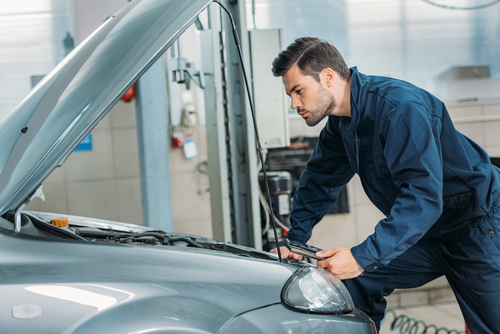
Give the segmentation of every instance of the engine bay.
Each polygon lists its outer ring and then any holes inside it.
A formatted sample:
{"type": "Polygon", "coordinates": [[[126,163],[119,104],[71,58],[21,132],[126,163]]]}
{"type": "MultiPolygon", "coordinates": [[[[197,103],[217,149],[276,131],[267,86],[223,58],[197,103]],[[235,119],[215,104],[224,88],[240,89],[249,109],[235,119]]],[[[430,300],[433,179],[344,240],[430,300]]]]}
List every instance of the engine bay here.
{"type": "MultiPolygon", "coordinates": [[[[34,212],[22,212],[21,217],[21,230],[19,234],[51,239],[75,240],[94,243],[102,243],[151,247],[161,247],[165,246],[197,248],[221,252],[231,253],[240,256],[277,261],[279,260],[275,254],[257,250],[253,248],[229,243],[225,243],[212,239],[204,237],[178,233],[170,234],[163,231],[137,225],[66,215],[59,215],[50,213],[34,212]],[[59,221],[67,222],[60,227],[59,221]]],[[[9,212],[0,217],[0,230],[14,232],[14,213],[9,212]]],[[[307,263],[289,259],[284,259],[286,263],[307,263]]]]}

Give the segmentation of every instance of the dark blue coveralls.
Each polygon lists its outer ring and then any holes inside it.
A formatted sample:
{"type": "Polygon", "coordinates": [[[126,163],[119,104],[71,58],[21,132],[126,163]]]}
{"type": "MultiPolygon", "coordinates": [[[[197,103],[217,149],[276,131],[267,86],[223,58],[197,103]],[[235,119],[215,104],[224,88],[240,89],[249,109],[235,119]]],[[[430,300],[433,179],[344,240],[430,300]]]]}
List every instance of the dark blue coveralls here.
{"type": "Polygon", "coordinates": [[[500,170],[492,165],[486,152],[474,142],[456,130],[443,103],[431,94],[409,83],[394,79],[360,74],[354,66],[351,70],[351,117],[329,116],[327,124],[321,132],[317,146],[302,175],[294,197],[291,219],[292,226],[287,238],[304,243],[310,238],[313,227],[318,223],[335,202],[342,186],[357,173],[370,200],[387,218],[378,221],[373,234],[360,244],[351,249],[354,258],[365,271],[364,275],[345,281],[357,308],[370,315],[379,329],[386,305],[385,297],[397,288],[414,288],[445,275],[455,293],[466,322],[473,333],[500,333],[500,209],[500,170]]]}

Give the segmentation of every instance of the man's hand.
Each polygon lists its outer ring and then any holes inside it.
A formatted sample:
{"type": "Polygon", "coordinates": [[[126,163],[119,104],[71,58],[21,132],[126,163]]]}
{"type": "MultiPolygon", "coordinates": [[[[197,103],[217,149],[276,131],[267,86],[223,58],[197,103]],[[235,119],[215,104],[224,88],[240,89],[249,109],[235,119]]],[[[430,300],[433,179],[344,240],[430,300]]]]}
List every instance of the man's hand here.
{"type": "Polygon", "coordinates": [[[317,256],[326,258],[325,260],[317,262],[317,266],[323,268],[327,270],[342,280],[345,279],[354,278],[362,274],[363,270],[357,262],[353,256],[349,248],[337,247],[331,249],[316,253],[317,256]]]}
{"type": "MultiPolygon", "coordinates": [[[[296,260],[300,260],[302,259],[302,255],[296,254],[290,251],[288,248],[284,247],[280,247],[281,256],[285,258],[291,258],[296,260]]],[[[275,253],[277,253],[277,248],[270,250],[270,252],[275,253]]]]}

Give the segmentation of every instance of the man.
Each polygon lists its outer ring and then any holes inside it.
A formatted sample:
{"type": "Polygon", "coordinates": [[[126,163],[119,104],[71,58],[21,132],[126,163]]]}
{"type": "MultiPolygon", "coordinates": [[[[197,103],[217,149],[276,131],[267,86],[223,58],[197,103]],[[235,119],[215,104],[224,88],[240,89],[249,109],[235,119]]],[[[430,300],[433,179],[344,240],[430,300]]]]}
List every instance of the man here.
{"type": "MultiPolygon", "coordinates": [[[[500,171],[490,163],[488,155],[479,146],[456,130],[443,103],[429,93],[404,81],[361,74],[356,67],[349,69],[337,49],[328,43],[316,38],[298,38],[273,61],[273,75],[282,77],[286,92],[291,98],[291,107],[298,112],[309,126],[314,126],[327,116],[329,120],[320,135],[318,143],[301,178],[295,194],[291,216],[292,227],[287,235],[289,239],[304,243],[310,238],[312,229],[333,205],[341,188],[357,173],[371,202],[387,217],[377,223],[374,234],[352,249],[337,247],[316,254],[327,259],[317,263],[343,280],[350,292],[356,305],[373,319],[378,329],[386,306],[385,297],[397,288],[414,288],[445,275],[454,291],[466,322],[473,333],[500,333],[500,238],[500,210],[500,171]]],[[[300,259],[298,255],[281,248],[283,257],[300,259]]]]}

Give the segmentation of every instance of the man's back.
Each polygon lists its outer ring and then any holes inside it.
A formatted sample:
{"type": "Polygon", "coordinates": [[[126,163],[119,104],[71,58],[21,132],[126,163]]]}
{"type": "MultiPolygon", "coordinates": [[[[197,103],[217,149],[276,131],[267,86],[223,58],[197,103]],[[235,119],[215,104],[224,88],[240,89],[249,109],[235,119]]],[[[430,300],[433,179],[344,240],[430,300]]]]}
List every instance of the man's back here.
{"type": "MultiPolygon", "coordinates": [[[[404,187],[404,176],[398,178],[400,185],[392,177],[386,180],[382,177],[402,173],[409,178],[414,172],[410,170],[418,165],[420,160],[430,153],[428,143],[430,139],[425,137],[425,131],[432,135],[437,154],[427,162],[435,166],[424,166],[429,170],[440,169],[442,176],[442,188],[443,212],[427,236],[444,234],[461,227],[460,221],[466,224],[469,220],[485,215],[491,208],[497,198],[500,181],[498,171],[490,162],[487,153],[475,143],[456,130],[443,103],[431,94],[409,83],[395,79],[364,75],[354,70],[351,80],[351,88],[353,119],[357,125],[354,129],[361,144],[359,158],[365,160],[359,172],[368,195],[381,211],[387,214],[404,187]],[[386,201],[380,201],[381,194],[386,201]],[[378,172],[376,179],[373,172],[378,172]],[[373,168],[370,162],[373,158],[373,168]],[[380,189],[385,190],[382,195],[380,189]]],[[[423,184],[427,188],[439,185],[423,184]]]]}

